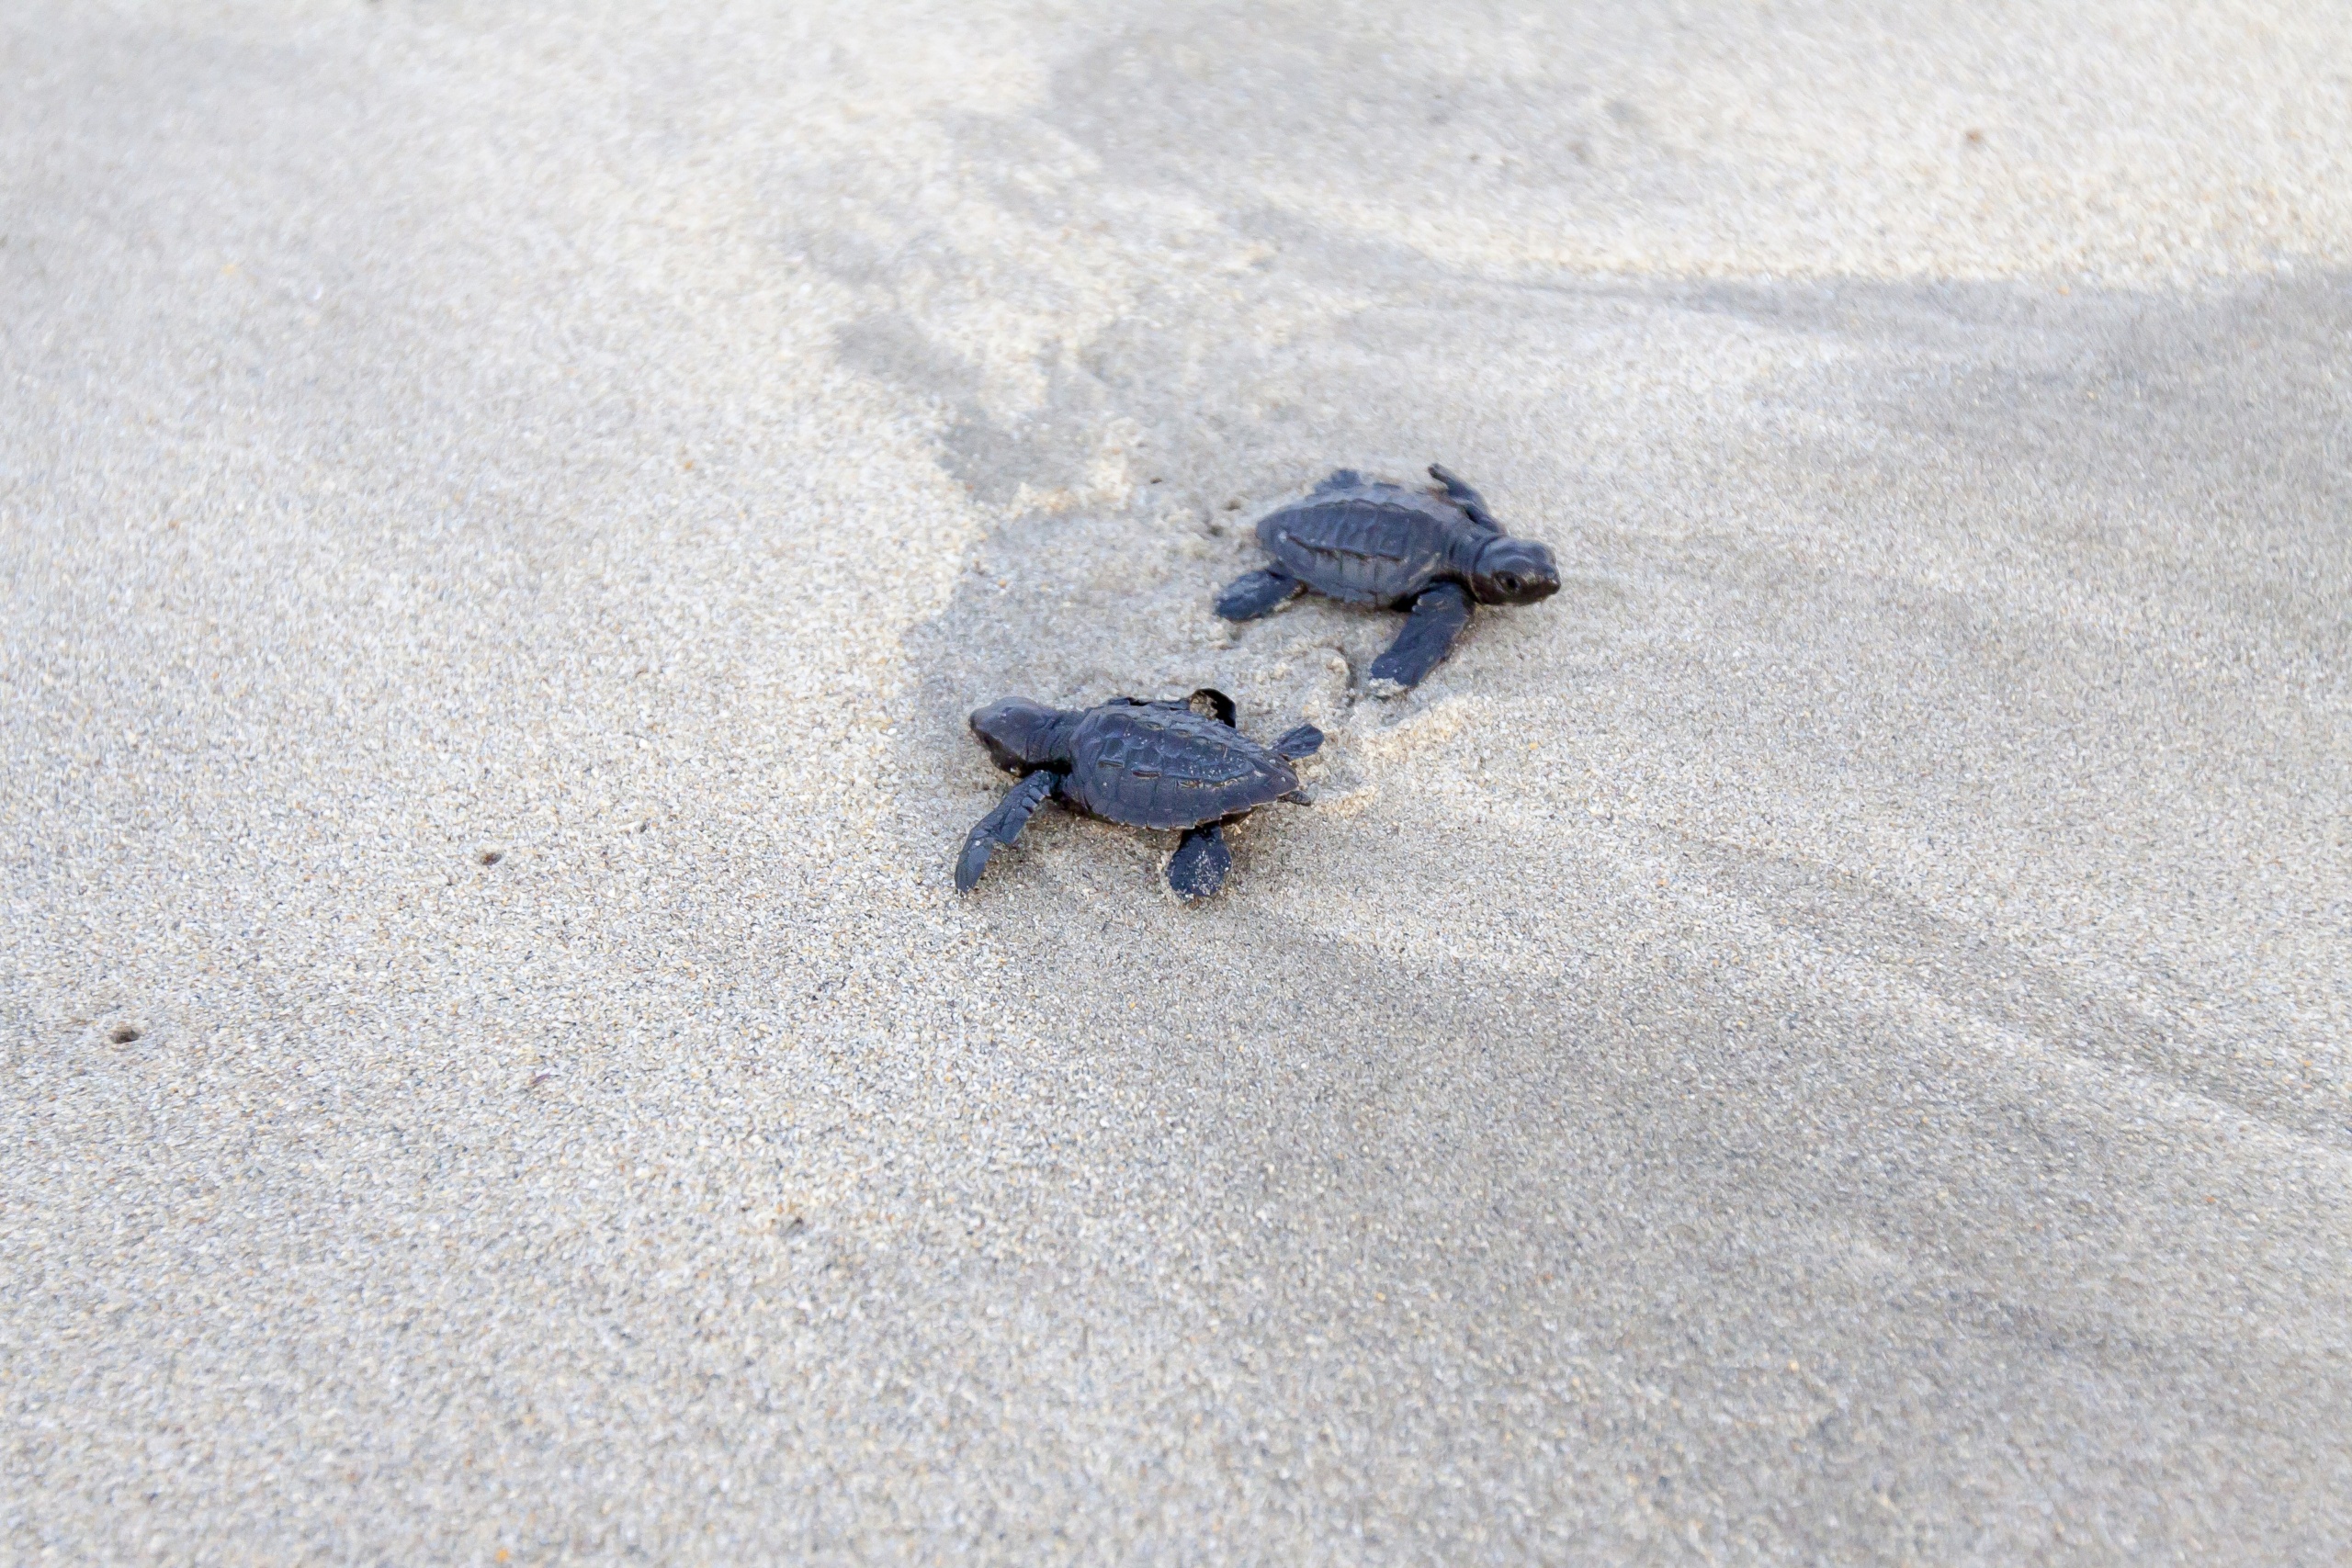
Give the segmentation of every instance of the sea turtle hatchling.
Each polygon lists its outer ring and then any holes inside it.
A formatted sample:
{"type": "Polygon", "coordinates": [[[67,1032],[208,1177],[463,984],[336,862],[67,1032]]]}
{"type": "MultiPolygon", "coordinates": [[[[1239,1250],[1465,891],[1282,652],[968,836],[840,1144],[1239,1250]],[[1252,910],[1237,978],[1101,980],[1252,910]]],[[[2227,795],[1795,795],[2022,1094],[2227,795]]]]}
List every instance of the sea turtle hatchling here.
{"type": "Polygon", "coordinates": [[[1325,737],[1314,726],[1302,724],[1265,746],[1234,729],[1235,705],[1221,693],[1205,689],[1182,701],[1149,703],[1121,697],[1084,711],[1064,710],[1014,698],[975,710],[969,726],[1001,767],[1023,775],[995,808],[970,830],[956,865],[957,890],[970,891],[996,847],[1011,843],[1048,796],[1102,819],[1146,828],[1183,829],[1166,873],[1172,889],[1188,903],[1216,892],[1232,861],[1219,829],[1256,807],[1279,800],[1306,803],[1292,763],[1318,750],[1325,737]]]}
{"type": "Polygon", "coordinates": [[[1411,489],[1365,479],[1353,469],[1336,470],[1304,499],[1284,504],[1260,520],[1256,534],[1274,563],[1232,582],[1216,602],[1216,614],[1231,621],[1245,621],[1266,615],[1306,589],[1347,602],[1410,611],[1405,627],[1368,671],[1367,685],[1377,695],[1392,695],[1418,685],[1445,656],[1469,619],[1474,604],[1526,604],[1546,598],[1560,586],[1556,564],[1547,545],[1505,535],[1477,492],[1441,466],[1428,469],[1439,490],[1411,489]]]}

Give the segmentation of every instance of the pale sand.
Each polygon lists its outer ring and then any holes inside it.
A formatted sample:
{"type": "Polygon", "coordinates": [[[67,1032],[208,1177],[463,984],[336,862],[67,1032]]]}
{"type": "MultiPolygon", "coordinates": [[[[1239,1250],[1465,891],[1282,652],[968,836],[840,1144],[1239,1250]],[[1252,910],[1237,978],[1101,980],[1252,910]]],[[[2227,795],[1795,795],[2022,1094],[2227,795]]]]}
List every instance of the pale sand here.
{"type": "Polygon", "coordinates": [[[1464,6],[734,6],[709,17],[443,4],[14,4],[0,17],[0,1556],[14,1561],[1734,1562],[2324,1561],[2352,1552],[2352,8],[2324,5],[1464,6]],[[1252,819],[1226,897],[1185,911],[1159,882],[1170,840],[1048,814],[959,901],[950,855],[1001,788],[962,723],[982,699],[1174,694],[1214,682],[1263,736],[1307,715],[1331,730],[1316,806],[1252,819]],[[1309,602],[1232,636],[1206,614],[1259,504],[1342,460],[1408,475],[1439,458],[1567,564],[1554,601],[1487,616],[1421,693],[1385,706],[1349,694],[1396,622],[1309,602]]]}

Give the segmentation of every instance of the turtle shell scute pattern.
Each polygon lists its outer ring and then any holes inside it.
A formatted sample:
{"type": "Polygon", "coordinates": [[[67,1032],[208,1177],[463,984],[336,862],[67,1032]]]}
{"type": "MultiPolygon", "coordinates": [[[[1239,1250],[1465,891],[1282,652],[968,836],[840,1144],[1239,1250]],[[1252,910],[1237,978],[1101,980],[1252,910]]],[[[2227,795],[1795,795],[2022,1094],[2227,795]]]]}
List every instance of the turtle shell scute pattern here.
{"type": "Polygon", "coordinates": [[[1345,499],[1313,501],[1272,513],[1260,527],[1261,542],[1279,564],[1326,595],[1361,603],[1380,604],[1412,594],[1426,587],[1441,562],[1447,529],[1446,523],[1421,505],[1351,496],[1345,499]]]}
{"type": "Polygon", "coordinates": [[[1086,809],[1111,820],[1144,827],[1180,828],[1213,821],[1273,800],[1298,788],[1295,773],[1282,759],[1219,722],[1174,706],[1156,705],[1096,708],[1082,723],[1073,741],[1073,767],[1066,788],[1079,795],[1086,809]]]}

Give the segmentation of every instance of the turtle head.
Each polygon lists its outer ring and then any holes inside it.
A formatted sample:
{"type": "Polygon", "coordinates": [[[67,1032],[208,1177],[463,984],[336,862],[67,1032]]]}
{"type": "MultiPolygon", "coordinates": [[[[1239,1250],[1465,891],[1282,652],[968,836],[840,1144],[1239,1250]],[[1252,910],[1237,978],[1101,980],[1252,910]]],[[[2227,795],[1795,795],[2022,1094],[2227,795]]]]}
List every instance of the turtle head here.
{"type": "Polygon", "coordinates": [[[1005,699],[973,711],[969,726],[1001,768],[1020,773],[1051,765],[1060,759],[1066,749],[1069,715],[1062,710],[1021,699],[1005,699]]]}
{"type": "Polygon", "coordinates": [[[1537,602],[1555,592],[1559,586],[1558,571],[1551,549],[1542,542],[1498,535],[1482,545],[1469,571],[1469,586],[1478,602],[1492,604],[1524,604],[1537,602]]]}

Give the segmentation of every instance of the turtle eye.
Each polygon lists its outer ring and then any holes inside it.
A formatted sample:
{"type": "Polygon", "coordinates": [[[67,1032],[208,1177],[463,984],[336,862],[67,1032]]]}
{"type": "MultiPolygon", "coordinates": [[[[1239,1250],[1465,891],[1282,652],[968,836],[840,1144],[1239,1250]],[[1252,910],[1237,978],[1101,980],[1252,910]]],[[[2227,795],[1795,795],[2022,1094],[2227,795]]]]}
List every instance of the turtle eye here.
{"type": "Polygon", "coordinates": [[[1516,594],[1521,589],[1521,580],[1516,574],[1506,572],[1498,577],[1498,585],[1505,594],[1516,594]]]}

